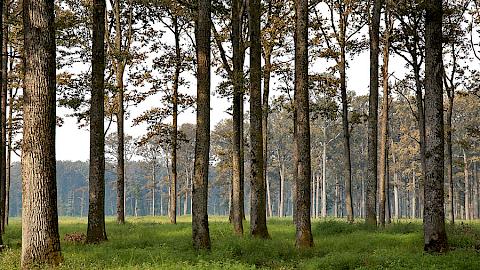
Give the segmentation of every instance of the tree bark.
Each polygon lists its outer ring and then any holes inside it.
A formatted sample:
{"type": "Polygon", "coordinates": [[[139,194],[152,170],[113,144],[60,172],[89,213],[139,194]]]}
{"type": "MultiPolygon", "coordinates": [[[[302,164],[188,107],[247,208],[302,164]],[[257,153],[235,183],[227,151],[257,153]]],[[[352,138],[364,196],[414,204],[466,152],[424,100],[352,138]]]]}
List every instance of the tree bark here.
{"type": "Polygon", "coordinates": [[[447,171],[448,193],[448,205],[447,209],[449,214],[450,224],[455,224],[454,205],[454,197],[453,199],[454,194],[453,173],[453,162],[452,155],[453,157],[452,144],[452,134],[453,128],[452,124],[453,108],[453,93],[449,94],[447,90],[448,100],[448,104],[446,112],[446,120],[445,124],[446,138],[445,136],[446,142],[446,161],[447,171]]]}
{"type": "Polygon", "coordinates": [[[2,185],[1,200],[3,211],[0,211],[2,220],[1,233],[5,233],[6,218],[8,214],[7,211],[7,189],[6,166],[7,153],[6,152],[6,141],[7,137],[6,126],[7,104],[8,80],[8,52],[7,48],[8,44],[8,1],[3,1],[3,24],[1,30],[3,32],[3,36],[1,42],[3,43],[2,50],[2,56],[1,61],[2,69],[1,94],[1,119],[0,117],[2,132],[1,130],[2,149],[0,159],[1,165],[0,163],[1,177],[2,185]]]}
{"type": "Polygon", "coordinates": [[[279,198],[280,196],[279,203],[279,217],[285,217],[284,208],[285,201],[284,203],[285,183],[285,165],[283,159],[284,158],[279,158],[283,161],[281,161],[280,174],[280,191],[279,198]]]}
{"type": "Polygon", "coordinates": [[[425,48],[426,52],[425,59],[425,110],[426,150],[425,154],[426,160],[426,167],[424,183],[424,196],[425,200],[424,207],[424,250],[431,252],[446,252],[448,245],[445,227],[444,198],[444,129],[443,106],[443,79],[442,43],[442,25],[443,9],[441,0],[427,0],[425,4],[426,5],[425,26],[425,48]]]}
{"type": "Polygon", "coordinates": [[[25,0],[23,4],[24,48],[25,58],[24,103],[23,107],[24,113],[22,152],[22,177],[23,181],[22,204],[22,247],[21,264],[24,269],[40,264],[58,265],[62,260],[58,227],[55,146],[56,108],[56,50],[55,39],[54,2],[42,0],[25,0]]]}
{"type": "MultiPolygon", "coordinates": [[[[380,160],[379,164],[380,168],[379,172],[380,176],[379,183],[380,194],[379,203],[379,220],[380,226],[384,227],[385,225],[388,213],[387,213],[389,206],[387,197],[388,195],[388,166],[388,133],[389,111],[389,81],[388,83],[389,75],[389,68],[390,36],[390,28],[385,30],[384,40],[382,77],[383,83],[383,92],[381,121],[380,142],[380,160]]],[[[388,18],[388,14],[384,17],[388,18]]]]}
{"type": "Polygon", "coordinates": [[[91,96],[90,119],[90,153],[89,176],[89,206],[87,236],[87,243],[95,243],[107,240],[105,225],[105,148],[104,125],[104,83],[105,61],[105,11],[106,5],[105,0],[94,0],[93,17],[92,64],[92,85],[91,96]]]}
{"type": "MultiPolygon", "coordinates": [[[[3,11],[4,5],[2,4],[4,3],[0,4],[0,41],[3,41],[3,23],[4,25],[3,18],[3,11]]],[[[6,188],[6,183],[1,179],[3,178],[1,174],[2,174],[1,169],[0,170],[0,203],[1,203],[3,196],[3,194],[6,188]]],[[[4,224],[4,220],[2,218],[0,221],[0,252],[3,248],[3,241],[2,237],[4,224]]],[[[0,216],[3,216],[5,211],[6,211],[5,206],[5,204],[1,204],[0,207],[0,216]]],[[[4,145],[2,144],[2,140],[0,139],[0,157],[2,156],[5,149],[4,145]]],[[[3,81],[6,79],[3,76],[3,72],[0,72],[0,85],[3,85],[3,81]]],[[[0,42],[0,52],[3,52],[3,42],[0,42]]],[[[0,126],[0,138],[4,136],[2,135],[3,131],[0,126]]],[[[2,61],[3,57],[3,56],[0,55],[0,62],[2,61]]],[[[2,98],[1,93],[0,95],[0,104],[2,100],[2,98]]]]}
{"type": "Polygon", "coordinates": [[[465,185],[464,194],[464,201],[465,215],[465,219],[467,220],[471,219],[470,212],[470,183],[469,178],[468,161],[465,149],[462,149],[463,153],[464,167],[464,181],[465,185]]]}
{"type": "Polygon", "coordinates": [[[169,213],[170,223],[176,224],[177,195],[177,181],[178,177],[177,170],[177,149],[178,145],[177,141],[178,133],[178,94],[179,80],[181,68],[181,62],[180,39],[180,34],[177,17],[174,15],[172,19],[174,31],[175,45],[175,72],[173,80],[173,91],[172,104],[173,108],[172,119],[172,164],[171,168],[172,180],[170,184],[170,204],[169,213]]]}
{"type": "Polygon", "coordinates": [[[380,20],[382,5],[382,0],[374,0],[372,8],[372,15],[370,19],[371,23],[369,32],[370,36],[370,87],[369,104],[368,127],[368,161],[367,172],[366,209],[366,223],[373,226],[377,226],[377,213],[376,209],[377,197],[377,148],[378,128],[377,124],[378,120],[378,94],[379,82],[378,78],[379,60],[379,34],[380,20]]]}
{"type": "Polygon", "coordinates": [[[232,36],[233,58],[233,85],[234,89],[233,106],[233,120],[232,124],[233,128],[232,147],[233,145],[232,162],[233,169],[232,186],[232,220],[234,232],[239,235],[243,235],[243,214],[244,204],[242,188],[243,186],[243,176],[242,172],[243,166],[242,150],[243,138],[243,128],[242,130],[243,115],[241,103],[243,103],[243,73],[244,52],[241,48],[242,18],[242,11],[243,0],[233,0],[232,5],[232,36]]]}
{"type": "Polygon", "coordinates": [[[295,3],[296,16],[295,17],[295,96],[297,124],[296,126],[297,134],[295,142],[296,144],[296,152],[295,154],[298,158],[297,195],[296,246],[298,248],[308,248],[313,246],[313,238],[311,230],[311,182],[312,176],[311,167],[310,130],[308,70],[308,0],[297,0],[295,3]]]}
{"type": "Polygon", "coordinates": [[[326,163],[327,159],[326,155],[327,149],[327,128],[326,119],[324,122],[323,132],[324,138],[323,146],[322,161],[322,199],[322,217],[325,218],[327,217],[327,198],[326,171],[326,163]]]}
{"type": "Polygon", "coordinates": [[[260,27],[260,0],[251,0],[249,3],[249,25],[250,41],[251,45],[250,50],[250,125],[251,146],[250,148],[251,162],[251,173],[250,177],[251,185],[251,209],[250,213],[251,219],[251,225],[250,232],[252,236],[263,238],[269,238],[266,222],[266,184],[263,172],[264,161],[263,157],[262,122],[261,79],[262,79],[261,66],[261,50],[260,27]]]}
{"type": "MultiPolygon", "coordinates": [[[[117,105],[118,106],[116,115],[117,121],[117,195],[117,223],[121,224],[125,224],[125,166],[124,159],[125,155],[124,146],[124,84],[123,79],[125,67],[123,60],[120,56],[117,56],[116,63],[116,71],[117,105]]],[[[120,7],[120,0],[115,0],[114,3],[115,31],[116,32],[115,39],[115,47],[118,54],[122,51],[122,33],[120,7]]]]}
{"type": "Polygon", "coordinates": [[[192,199],[192,231],[193,245],[196,250],[204,249],[209,250],[211,246],[208,221],[208,174],[209,160],[210,138],[210,69],[211,61],[210,50],[211,28],[211,0],[199,0],[198,3],[195,30],[197,65],[197,121],[195,150],[194,173],[192,199]]]}

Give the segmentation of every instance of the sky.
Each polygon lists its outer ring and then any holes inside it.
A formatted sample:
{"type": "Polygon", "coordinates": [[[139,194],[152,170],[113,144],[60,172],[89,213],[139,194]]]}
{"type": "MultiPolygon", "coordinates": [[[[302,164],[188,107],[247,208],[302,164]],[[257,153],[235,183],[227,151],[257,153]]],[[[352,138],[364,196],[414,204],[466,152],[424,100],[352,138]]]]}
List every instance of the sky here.
{"type": "MultiPolygon", "coordinates": [[[[89,132],[87,128],[78,129],[75,118],[68,117],[64,117],[69,112],[65,109],[59,108],[56,113],[64,118],[64,125],[56,128],[56,160],[62,160],[85,161],[89,159],[89,132]]],[[[367,51],[355,57],[354,60],[350,61],[347,73],[348,78],[349,90],[354,90],[360,95],[367,94],[369,87],[369,56],[367,51]]],[[[145,133],[145,126],[138,126],[132,127],[132,119],[139,115],[144,111],[154,107],[156,102],[155,98],[151,98],[137,107],[129,107],[131,114],[130,118],[125,121],[125,133],[134,137],[139,137],[145,133]]],[[[219,122],[225,118],[230,117],[226,112],[230,105],[230,101],[217,95],[211,95],[211,130],[219,122]]],[[[179,115],[179,124],[188,123],[195,123],[195,111],[191,109],[179,115]]],[[[219,82],[220,78],[212,73],[212,93],[216,86],[219,82]]],[[[195,81],[192,81],[190,89],[186,91],[188,94],[195,95],[195,81]]],[[[109,130],[116,131],[116,126],[114,122],[109,130]]],[[[272,96],[276,94],[274,89],[276,85],[272,85],[272,96]]],[[[248,112],[248,100],[245,107],[248,112]]]]}

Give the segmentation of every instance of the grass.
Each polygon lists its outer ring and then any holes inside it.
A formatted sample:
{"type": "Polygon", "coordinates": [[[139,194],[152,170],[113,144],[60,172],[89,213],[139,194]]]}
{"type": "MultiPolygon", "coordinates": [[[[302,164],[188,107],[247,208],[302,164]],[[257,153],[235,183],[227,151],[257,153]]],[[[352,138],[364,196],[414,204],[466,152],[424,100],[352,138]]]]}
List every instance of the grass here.
{"type": "MultiPolygon", "coordinates": [[[[289,219],[270,219],[268,223],[271,240],[259,240],[247,236],[243,237],[234,236],[230,225],[226,217],[210,217],[210,229],[212,244],[212,252],[195,252],[192,247],[190,217],[180,217],[177,225],[168,224],[168,219],[161,217],[144,217],[140,218],[128,218],[127,225],[117,225],[112,218],[107,218],[107,230],[109,241],[99,245],[89,245],[68,243],[63,240],[65,234],[75,232],[86,232],[86,219],[76,218],[60,218],[60,233],[62,240],[62,250],[65,261],[59,269],[228,269],[423,269],[480,269],[480,223],[472,223],[447,227],[452,250],[444,255],[431,255],[423,252],[422,225],[417,221],[404,221],[390,225],[383,229],[373,229],[366,227],[361,223],[348,224],[341,220],[333,219],[314,221],[312,227],[316,247],[299,253],[294,246],[294,227],[289,219]]],[[[19,219],[13,219],[4,237],[4,242],[8,247],[0,256],[0,269],[18,269],[21,249],[21,225],[19,219]]],[[[245,228],[248,232],[248,223],[245,228]]]]}

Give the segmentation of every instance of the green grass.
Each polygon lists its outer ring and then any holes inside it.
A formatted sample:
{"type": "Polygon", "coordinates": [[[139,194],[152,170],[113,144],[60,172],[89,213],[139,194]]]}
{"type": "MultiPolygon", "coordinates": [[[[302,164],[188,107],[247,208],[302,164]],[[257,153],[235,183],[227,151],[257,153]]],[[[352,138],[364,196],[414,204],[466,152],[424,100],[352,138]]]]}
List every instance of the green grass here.
{"type": "MultiPolygon", "coordinates": [[[[210,230],[212,241],[212,252],[198,252],[192,250],[190,217],[180,217],[177,225],[168,224],[167,218],[142,217],[144,218],[129,218],[126,225],[117,225],[112,218],[107,219],[108,242],[97,245],[74,244],[63,241],[65,234],[75,232],[86,232],[86,219],[74,218],[60,218],[60,232],[62,240],[62,251],[65,260],[60,269],[239,269],[431,269],[480,269],[480,223],[471,223],[448,228],[451,251],[444,255],[431,255],[423,252],[422,225],[417,221],[403,221],[378,230],[365,227],[362,223],[348,224],[343,221],[334,219],[314,221],[312,227],[316,247],[299,253],[294,246],[294,227],[289,219],[270,219],[268,223],[271,240],[259,240],[247,236],[243,237],[234,236],[230,225],[225,217],[210,217],[210,230]]],[[[21,245],[21,225],[19,219],[13,219],[4,237],[4,242],[8,247],[0,256],[0,269],[18,269],[21,245]]],[[[248,224],[244,227],[248,233],[248,224]]]]}

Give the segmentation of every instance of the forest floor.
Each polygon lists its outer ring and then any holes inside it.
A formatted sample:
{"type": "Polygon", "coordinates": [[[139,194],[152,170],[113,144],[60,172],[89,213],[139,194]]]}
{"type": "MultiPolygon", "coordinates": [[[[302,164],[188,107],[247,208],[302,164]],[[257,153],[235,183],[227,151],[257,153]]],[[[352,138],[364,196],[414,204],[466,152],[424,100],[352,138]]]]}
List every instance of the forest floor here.
{"type": "MultiPolygon", "coordinates": [[[[117,225],[112,217],[107,219],[108,242],[97,245],[88,245],[66,241],[65,234],[86,231],[86,218],[60,218],[60,233],[62,241],[62,250],[65,261],[59,269],[229,269],[480,269],[480,223],[472,223],[447,226],[451,251],[444,255],[431,255],[423,252],[423,233],[420,221],[403,221],[389,225],[383,229],[369,229],[361,223],[348,224],[342,220],[316,220],[311,224],[316,247],[300,252],[294,246],[295,229],[290,219],[268,219],[268,226],[271,238],[265,241],[247,236],[243,237],[234,236],[227,217],[210,217],[210,231],[212,242],[212,251],[196,253],[192,247],[190,217],[179,217],[177,225],[170,225],[165,217],[148,217],[136,218],[128,217],[127,225],[117,225]]],[[[19,269],[21,247],[21,219],[13,219],[7,229],[3,240],[7,247],[0,256],[0,269],[19,269]]],[[[248,224],[244,227],[248,233],[248,224]]]]}

